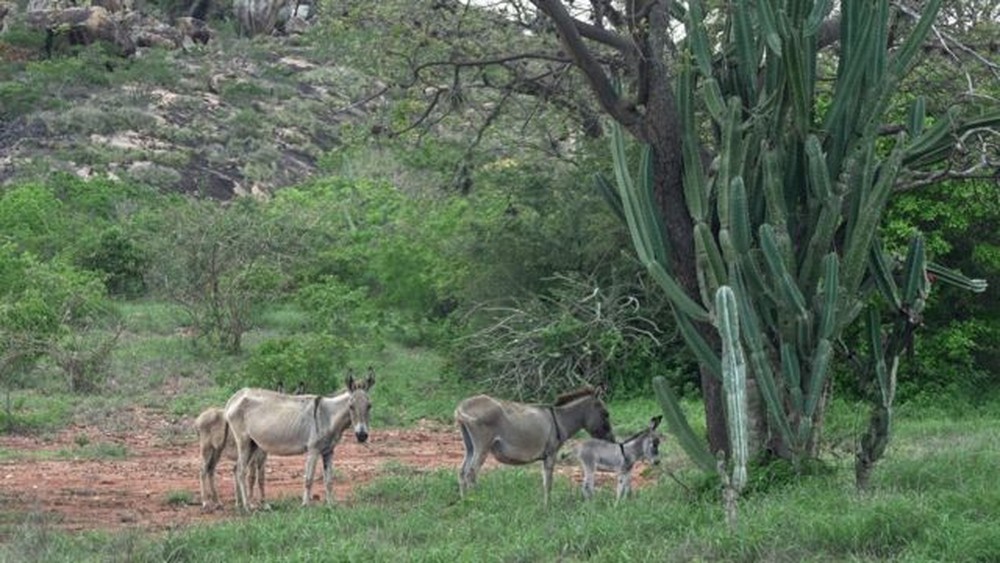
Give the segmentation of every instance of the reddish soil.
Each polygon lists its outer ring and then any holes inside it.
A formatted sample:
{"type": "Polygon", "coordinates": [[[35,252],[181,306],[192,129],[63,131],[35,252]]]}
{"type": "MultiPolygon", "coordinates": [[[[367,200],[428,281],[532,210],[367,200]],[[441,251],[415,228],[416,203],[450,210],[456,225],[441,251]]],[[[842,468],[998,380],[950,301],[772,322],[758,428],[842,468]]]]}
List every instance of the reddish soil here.
{"type": "MultiPolygon", "coordinates": [[[[40,517],[59,529],[70,531],[133,528],[161,531],[234,517],[231,463],[221,461],[216,481],[224,510],[202,511],[198,477],[201,461],[190,420],[169,421],[167,417],[136,409],[129,414],[127,427],[112,431],[77,425],[48,437],[0,436],[0,449],[24,451],[23,459],[0,461],[0,523],[9,524],[40,517]],[[124,446],[125,456],[120,458],[93,456],[73,459],[72,452],[94,451],[100,444],[124,446]],[[175,502],[186,497],[191,503],[175,502]]],[[[334,490],[337,501],[348,499],[353,488],[378,477],[387,463],[405,464],[419,471],[458,468],[464,454],[458,431],[446,426],[425,424],[410,428],[374,429],[366,446],[346,437],[334,453],[334,490]]],[[[303,484],[304,456],[272,457],[267,460],[266,481],[268,500],[300,498],[303,484]]],[[[314,501],[321,499],[323,486],[319,467],[312,491],[314,501]]],[[[578,481],[580,471],[565,462],[557,469],[578,481]]],[[[597,485],[615,487],[609,475],[597,485]]],[[[487,472],[498,464],[490,458],[484,468],[487,472]]],[[[637,475],[635,485],[641,485],[642,478],[637,475]]]]}

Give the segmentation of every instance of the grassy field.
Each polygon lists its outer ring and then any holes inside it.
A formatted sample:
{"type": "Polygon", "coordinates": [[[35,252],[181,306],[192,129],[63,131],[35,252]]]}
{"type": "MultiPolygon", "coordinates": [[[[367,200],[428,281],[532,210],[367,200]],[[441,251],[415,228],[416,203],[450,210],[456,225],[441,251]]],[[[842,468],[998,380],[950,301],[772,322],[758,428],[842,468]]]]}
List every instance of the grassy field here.
{"type": "Polygon", "coordinates": [[[0,551],[3,561],[229,561],[238,556],[245,561],[900,561],[1000,561],[1000,502],[995,469],[1000,461],[1000,434],[993,419],[970,416],[957,420],[902,420],[889,458],[879,467],[872,492],[860,496],[853,488],[849,459],[829,459],[830,471],[793,480],[778,479],[759,485],[766,478],[757,473],[757,491],[746,496],[740,504],[740,521],[736,529],[727,528],[716,492],[673,451],[664,463],[684,485],[665,475],[616,508],[611,487],[601,487],[594,502],[584,503],[569,479],[557,478],[552,507],[541,507],[538,467],[504,468],[486,473],[474,493],[463,500],[458,497],[453,471],[417,474],[404,466],[391,467],[388,476],[360,490],[351,501],[337,506],[300,508],[291,499],[268,512],[239,517],[220,525],[145,537],[139,533],[63,535],[28,519],[13,540],[0,551]]]}
{"type": "MultiPolygon", "coordinates": [[[[651,480],[633,499],[615,507],[613,486],[601,485],[594,502],[583,502],[575,484],[563,476],[556,479],[552,505],[546,510],[541,504],[538,465],[486,471],[472,495],[460,500],[453,470],[421,473],[399,463],[383,468],[384,477],[357,491],[353,498],[332,508],[317,506],[302,508],[291,498],[277,504],[272,511],[229,519],[221,524],[148,535],[137,531],[65,534],[29,513],[7,530],[10,541],[0,547],[0,561],[230,561],[237,557],[247,561],[1000,561],[1000,501],[995,470],[1000,463],[1000,407],[958,413],[953,409],[901,406],[889,455],[877,469],[871,492],[860,496],[853,487],[851,444],[865,417],[856,405],[836,402],[829,412],[822,469],[797,478],[780,469],[752,470],[749,490],[741,501],[738,527],[727,527],[715,483],[696,472],[669,438],[660,468],[643,469],[651,480]]],[[[116,355],[107,393],[76,399],[44,387],[14,395],[19,419],[35,432],[53,431],[68,422],[99,424],[102,414],[129,403],[188,417],[207,405],[223,401],[228,391],[215,385],[215,373],[238,368],[240,359],[195,355],[175,330],[178,319],[160,305],[146,304],[127,310],[130,331],[116,355]]],[[[406,426],[423,419],[449,422],[456,401],[474,390],[446,373],[441,357],[424,350],[389,345],[375,356],[357,359],[358,365],[376,365],[378,383],[373,393],[375,427],[406,426]]],[[[654,401],[639,399],[609,404],[619,435],[639,428],[659,409],[654,401]]],[[[76,444],[90,456],[114,458],[124,452],[102,450],[100,444],[76,444]]],[[[279,330],[281,323],[295,324],[288,313],[267,330],[279,330]]],[[[688,403],[695,421],[700,420],[698,403],[688,403]]]]}

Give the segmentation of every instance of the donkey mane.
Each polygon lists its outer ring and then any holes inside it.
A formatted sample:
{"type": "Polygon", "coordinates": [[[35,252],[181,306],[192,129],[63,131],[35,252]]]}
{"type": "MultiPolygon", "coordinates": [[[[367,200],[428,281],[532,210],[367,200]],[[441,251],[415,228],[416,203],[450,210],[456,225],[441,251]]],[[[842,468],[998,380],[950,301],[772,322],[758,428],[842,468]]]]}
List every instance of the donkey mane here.
{"type": "Polygon", "coordinates": [[[625,439],[618,442],[622,444],[628,443],[638,438],[647,432],[649,428],[646,428],[637,432],[625,439]]]}
{"type": "Polygon", "coordinates": [[[562,406],[584,396],[595,396],[596,390],[591,386],[587,385],[578,389],[559,395],[554,402],[554,406],[562,406]]]}

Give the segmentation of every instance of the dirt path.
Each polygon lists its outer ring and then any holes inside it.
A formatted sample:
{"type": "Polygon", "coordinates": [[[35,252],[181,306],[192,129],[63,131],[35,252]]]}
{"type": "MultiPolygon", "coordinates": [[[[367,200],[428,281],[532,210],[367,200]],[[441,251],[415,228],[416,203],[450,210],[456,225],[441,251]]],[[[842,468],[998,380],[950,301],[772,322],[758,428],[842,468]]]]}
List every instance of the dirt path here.
{"type": "MultiPolygon", "coordinates": [[[[140,432],[104,432],[85,427],[71,427],[50,438],[0,436],[0,448],[9,452],[16,449],[31,455],[16,461],[0,461],[0,523],[16,523],[29,515],[42,516],[56,527],[69,531],[138,527],[150,530],[164,530],[232,517],[233,490],[231,464],[222,461],[216,483],[227,509],[208,513],[201,511],[198,475],[201,463],[193,431],[186,442],[176,428],[189,428],[190,421],[169,422],[165,417],[136,411],[131,418],[141,419],[140,432]],[[123,458],[73,459],[72,453],[102,445],[127,452],[123,458]],[[176,498],[191,498],[190,504],[178,503],[176,498]]],[[[335,497],[341,501],[349,496],[352,488],[374,479],[388,461],[405,464],[421,470],[452,469],[461,464],[462,448],[457,431],[441,426],[422,425],[415,428],[374,430],[367,446],[345,439],[335,453],[335,497]]],[[[299,498],[301,494],[304,456],[272,457],[267,462],[267,492],[269,499],[299,498]]],[[[322,477],[318,470],[312,493],[317,500],[322,494],[322,477]]]]}

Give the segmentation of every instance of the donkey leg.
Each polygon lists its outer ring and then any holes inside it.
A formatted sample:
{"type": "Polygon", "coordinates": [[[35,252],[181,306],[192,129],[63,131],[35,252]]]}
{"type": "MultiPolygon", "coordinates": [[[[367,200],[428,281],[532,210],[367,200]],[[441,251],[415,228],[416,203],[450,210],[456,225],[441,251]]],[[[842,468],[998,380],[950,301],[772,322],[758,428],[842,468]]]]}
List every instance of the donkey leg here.
{"type": "Polygon", "coordinates": [[[618,474],[617,492],[616,497],[616,504],[624,498],[627,498],[630,492],[631,488],[630,484],[631,480],[631,473],[629,472],[618,474]]]}
{"type": "Polygon", "coordinates": [[[593,468],[585,467],[584,470],[584,476],[582,486],[582,492],[585,499],[591,499],[593,495],[594,490],[595,472],[593,468]]]}
{"type": "Polygon", "coordinates": [[[214,471],[210,472],[206,469],[202,468],[200,478],[201,482],[200,486],[202,502],[202,509],[207,512],[219,505],[218,496],[215,486],[214,477],[214,471]]]}
{"type": "Polygon", "coordinates": [[[248,439],[236,442],[237,450],[237,460],[235,472],[236,498],[237,508],[241,507],[248,510],[250,507],[248,493],[245,487],[249,463],[253,454],[254,443],[251,440],[248,439]]]}
{"type": "MultiPolygon", "coordinates": [[[[260,495],[260,501],[262,506],[267,507],[265,492],[265,465],[267,454],[262,450],[257,451],[257,458],[255,463],[256,469],[256,477],[260,495]]],[[[252,483],[250,487],[254,487],[252,483]]]]}
{"type": "Polygon", "coordinates": [[[465,491],[475,486],[477,481],[478,473],[484,463],[489,452],[489,448],[485,446],[489,441],[489,437],[479,436],[478,440],[465,425],[462,425],[466,448],[466,456],[461,470],[460,479],[460,485],[465,491]]]}
{"type": "Polygon", "coordinates": [[[199,473],[200,481],[200,487],[203,510],[208,510],[212,503],[218,500],[212,497],[212,490],[211,479],[213,474],[210,474],[207,467],[207,463],[204,463],[199,473]]]}
{"type": "Polygon", "coordinates": [[[256,464],[258,452],[256,452],[252,455],[247,468],[247,476],[245,485],[248,496],[248,500],[252,505],[254,504],[253,497],[255,493],[256,481],[258,477],[256,464]]]}
{"type": "Polygon", "coordinates": [[[308,505],[311,497],[311,489],[313,482],[316,463],[319,456],[318,452],[314,450],[309,450],[307,454],[304,477],[304,487],[302,499],[302,506],[308,505]]]}
{"type": "Polygon", "coordinates": [[[469,485],[468,478],[468,473],[470,465],[474,452],[474,445],[468,430],[463,423],[459,423],[461,433],[464,447],[464,458],[458,472],[458,479],[459,483],[460,497],[464,497],[466,490],[469,485]]]}
{"type": "Polygon", "coordinates": [[[200,481],[202,504],[203,510],[208,510],[220,506],[215,481],[215,473],[221,452],[210,446],[205,446],[202,450],[203,463],[200,472],[200,481]]]}
{"type": "Polygon", "coordinates": [[[233,476],[234,498],[236,499],[237,507],[239,509],[239,499],[240,491],[238,483],[238,458],[237,462],[233,464],[232,474],[233,476]]]}
{"type": "Polygon", "coordinates": [[[324,497],[326,504],[329,506],[333,504],[332,484],[333,478],[333,449],[331,448],[330,450],[322,452],[324,487],[325,492],[324,497]]]}
{"type": "Polygon", "coordinates": [[[484,448],[479,448],[474,451],[466,469],[466,473],[467,487],[473,487],[477,484],[478,474],[481,468],[484,464],[488,455],[488,451],[484,448]]]}
{"type": "Polygon", "coordinates": [[[544,506],[547,507],[552,486],[553,473],[555,462],[555,454],[551,455],[547,455],[543,460],[543,478],[544,500],[544,506]]]}

